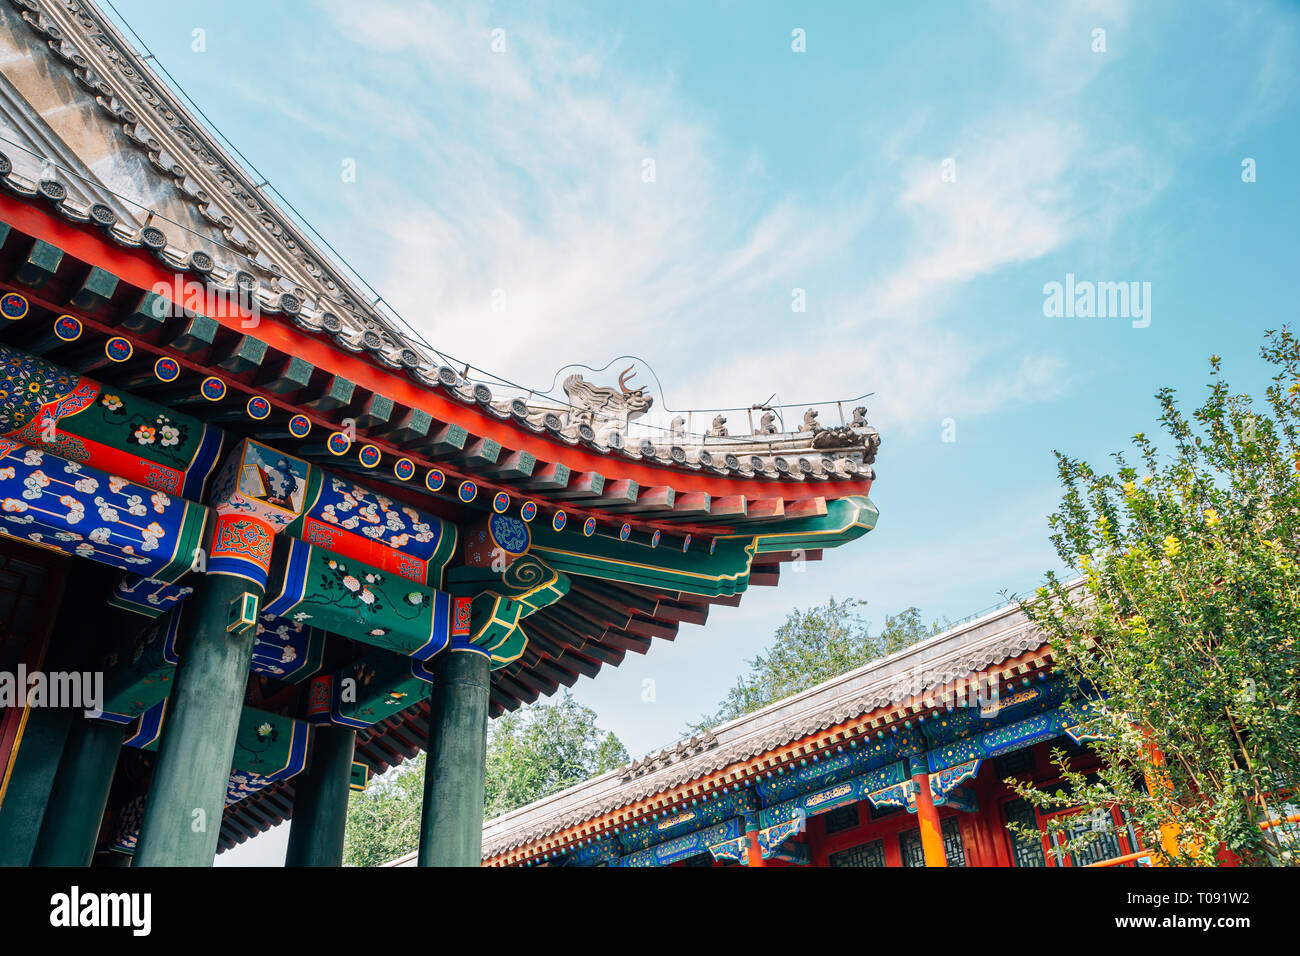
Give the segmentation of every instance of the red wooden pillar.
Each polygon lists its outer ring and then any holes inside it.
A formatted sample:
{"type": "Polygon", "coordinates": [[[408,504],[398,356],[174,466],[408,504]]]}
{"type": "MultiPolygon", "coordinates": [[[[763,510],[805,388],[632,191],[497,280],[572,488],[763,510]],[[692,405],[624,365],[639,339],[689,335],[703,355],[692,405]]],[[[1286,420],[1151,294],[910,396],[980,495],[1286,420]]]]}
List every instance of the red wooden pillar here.
{"type": "Polygon", "coordinates": [[[757,821],[748,821],[745,835],[748,841],[747,858],[747,866],[752,867],[763,867],[768,865],[768,861],[763,858],[758,838],[759,832],[757,821]]]}
{"type": "Polygon", "coordinates": [[[914,774],[911,779],[916,791],[917,814],[924,858],[927,867],[944,867],[948,866],[942,838],[941,827],[937,809],[934,804],[929,785],[929,775],[925,768],[923,760],[919,759],[913,765],[914,774]]]}

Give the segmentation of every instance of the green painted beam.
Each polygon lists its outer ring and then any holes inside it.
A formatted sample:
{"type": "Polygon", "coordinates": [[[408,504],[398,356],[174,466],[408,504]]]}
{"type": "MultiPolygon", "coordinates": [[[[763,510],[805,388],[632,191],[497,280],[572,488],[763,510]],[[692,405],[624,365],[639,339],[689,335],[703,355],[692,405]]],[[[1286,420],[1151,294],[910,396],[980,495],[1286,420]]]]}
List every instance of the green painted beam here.
{"type": "Polygon", "coordinates": [[[346,819],[352,777],[355,731],[344,727],[324,725],[313,729],[313,741],[307,771],[294,779],[295,796],[285,866],[337,867],[342,865],[346,819]]]}
{"type": "Polygon", "coordinates": [[[495,479],[508,480],[514,480],[527,478],[532,475],[537,459],[530,453],[523,451],[514,451],[499,459],[497,464],[483,470],[484,475],[495,479]]]}
{"type": "Polygon", "coordinates": [[[259,383],[261,387],[275,394],[282,395],[293,393],[307,387],[315,370],[314,366],[296,356],[289,356],[279,363],[271,363],[259,383]]]}
{"type": "Polygon", "coordinates": [[[32,858],[32,866],[87,867],[91,864],[125,731],[121,725],[82,718],[75,721],[64,748],[32,858]]]}
{"type": "Polygon", "coordinates": [[[395,443],[400,444],[411,442],[417,442],[425,438],[433,424],[433,419],[427,412],[416,408],[408,408],[392,426],[379,432],[381,436],[395,443]]]}
{"type": "Polygon", "coordinates": [[[468,436],[467,430],[459,425],[448,423],[436,431],[427,441],[420,443],[416,446],[417,450],[428,457],[436,459],[449,457],[459,453],[465,446],[468,436]]]}
{"type": "Polygon", "coordinates": [[[469,468],[479,470],[496,463],[500,455],[501,446],[493,440],[486,438],[480,438],[467,444],[460,455],[454,456],[459,462],[469,468]]]}
{"type": "Polygon", "coordinates": [[[356,387],[354,383],[340,376],[334,375],[328,377],[323,386],[310,397],[300,402],[305,407],[322,412],[329,412],[352,403],[356,387]]]}
{"type": "Polygon", "coordinates": [[[590,471],[570,475],[568,482],[563,488],[558,488],[551,493],[550,497],[562,500],[578,498],[586,498],[599,496],[603,490],[605,483],[605,477],[598,472],[590,471]]]}
{"type": "Polygon", "coordinates": [[[489,699],[489,660],[485,655],[471,651],[449,651],[435,659],[435,681],[432,695],[418,858],[419,866],[480,867],[486,763],[486,743],[489,699]]]}
{"type": "Polygon", "coordinates": [[[128,331],[146,334],[162,326],[172,307],[169,300],[153,292],[145,292],[132,310],[118,321],[120,326],[128,331]]]}
{"type": "Polygon", "coordinates": [[[118,278],[111,273],[93,266],[87,276],[69,298],[69,303],[76,308],[88,311],[94,311],[107,303],[116,292],[119,282],[118,278]]]}
{"type": "Polygon", "coordinates": [[[259,367],[268,352],[268,344],[251,336],[239,335],[230,345],[220,348],[214,358],[217,366],[233,374],[240,374],[259,367]]]}
{"type": "Polygon", "coordinates": [[[220,326],[215,320],[205,316],[195,315],[184,320],[179,331],[169,342],[170,347],[183,354],[192,356],[204,351],[212,346],[220,326]]]}
{"type": "Polygon", "coordinates": [[[371,394],[364,402],[358,412],[351,416],[357,427],[369,429],[381,426],[388,422],[394,411],[395,405],[392,399],[380,394],[371,394]]]}
{"type": "Polygon", "coordinates": [[[29,254],[16,270],[14,278],[27,285],[38,288],[55,275],[63,258],[63,251],[57,247],[40,240],[35,240],[29,254]]]}
{"type": "Polygon", "coordinates": [[[565,465],[558,463],[548,463],[539,470],[535,468],[528,480],[521,482],[519,486],[522,490],[539,491],[549,491],[566,489],[570,480],[570,469],[565,465]]]}
{"type": "Polygon", "coordinates": [[[254,628],[240,634],[226,632],[230,604],[250,590],[261,597],[261,589],[247,580],[225,575],[210,574],[200,578],[190,599],[179,649],[180,657],[135,857],[135,866],[211,866],[217,847],[230,771],[234,757],[255,633],[254,628]]]}

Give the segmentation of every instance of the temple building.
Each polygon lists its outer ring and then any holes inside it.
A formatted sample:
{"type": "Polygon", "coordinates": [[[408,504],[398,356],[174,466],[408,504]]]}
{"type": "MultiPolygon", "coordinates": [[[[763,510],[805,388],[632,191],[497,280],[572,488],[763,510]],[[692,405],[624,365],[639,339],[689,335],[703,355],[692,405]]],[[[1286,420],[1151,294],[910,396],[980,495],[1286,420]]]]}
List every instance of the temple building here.
{"type": "MultiPolygon", "coordinates": [[[[778,585],[783,562],[815,559],[866,534],[878,518],[869,496],[880,439],[862,407],[699,409],[653,424],[651,397],[625,371],[615,386],[569,374],[559,395],[538,395],[442,354],[387,311],[242,167],[94,5],[73,0],[0,0],[0,676],[0,851],[3,865],[210,865],[215,854],[290,819],[289,864],[339,865],[349,790],[426,749],[428,754],[419,864],[478,866],[483,855],[482,815],[487,721],[677,636],[681,624],[703,625],[714,605],[735,606],[750,586],[778,585]]],[[[488,827],[489,863],[624,857],[669,862],[656,832],[703,852],[744,838],[756,818],[776,860],[808,852],[790,827],[807,780],[834,764],[862,797],[892,786],[902,808],[921,769],[951,775],[984,752],[938,766],[935,755],[968,745],[875,715],[826,718],[826,734],[762,716],[670,756],[591,783],[588,818],[566,809],[552,832],[534,807],[488,827]],[[651,802],[679,816],[608,839],[619,813],[634,822],[651,802]],[[707,838],[685,813],[710,821],[707,838]]],[[[1059,688],[1032,682],[1024,719],[1053,720],[1059,688]]],[[[947,815],[970,788],[939,787],[947,815]]],[[[1016,665],[1037,682],[1041,663],[1023,649],[1016,665]]]]}
{"type": "MultiPolygon", "coordinates": [[[[1071,682],[1054,673],[1052,648],[1018,608],[1009,605],[796,695],[485,823],[482,856],[486,866],[1018,866],[1139,866],[1149,861],[1139,834],[1120,807],[1101,818],[1077,812],[1078,826],[1099,834],[1084,852],[1069,852],[1058,842],[1015,835],[1008,823],[1045,831],[1046,817],[1017,794],[1008,779],[1047,785],[1060,778],[1052,753],[1063,749],[1076,769],[1086,772],[1097,765],[1084,728],[1088,705],[1071,682]]],[[[414,853],[393,865],[415,865],[414,853]]]]}

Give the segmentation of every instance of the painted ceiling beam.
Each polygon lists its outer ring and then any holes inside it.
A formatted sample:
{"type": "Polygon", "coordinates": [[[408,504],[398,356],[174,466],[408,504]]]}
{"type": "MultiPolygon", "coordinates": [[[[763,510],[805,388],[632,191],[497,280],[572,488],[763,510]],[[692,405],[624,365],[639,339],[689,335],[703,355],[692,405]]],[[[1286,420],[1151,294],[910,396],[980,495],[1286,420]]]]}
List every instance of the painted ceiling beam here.
{"type": "Polygon", "coordinates": [[[604,489],[605,479],[601,473],[592,471],[571,474],[567,485],[562,489],[556,489],[549,494],[550,499],[567,500],[581,498],[594,498],[600,495],[604,489]]]}
{"type": "Polygon", "coordinates": [[[319,388],[312,390],[309,396],[299,401],[302,406],[324,413],[344,407],[352,403],[356,389],[356,384],[338,375],[327,375],[319,388]]]}
{"type": "Polygon", "coordinates": [[[712,497],[707,513],[695,513],[673,514],[669,520],[677,521],[682,520],[702,524],[725,523],[743,519],[747,513],[748,503],[744,494],[712,497]]]}
{"type": "Polygon", "coordinates": [[[267,355],[268,347],[266,343],[251,336],[238,336],[224,346],[219,345],[214,348],[212,358],[217,367],[236,375],[251,371],[259,367],[267,355]]]}
{"type": "Polygon", "coordinates": [[[437,460],[449,458],[460,453],[464,448],[469,438],[469,434],[466,429],[459,425],[452,423],[446,423],[434,432],[428,440],[415,446],[415,450],[431,460],[437,460]]]}
{"type": "Polygon", "coordinates": [[[498,460],[497,464],[487,467],[482,471],[485,476],[502,480],[514,481],[529,478],[532,474],[537,463],[536,458],[531,454],[525,451],[513,451],[498,460]]]}
{"type": "Polygon", "coordinates": [[[289,355],[277,360],[271,360],[264,364],[264,372],[258,384],[259,387],[274,394],[283,396],[295,393],[307,387],[315,370],[312,364],[295,355],[289,355]]]}
{"type": "Polygon", "coordinates": [[[520,482],[518,487],[522,490],[549,492],[566,489],[570,480],[570,471],[568,467],[559,463],[543,463],[541,468],[535,467],[528,479],[520,482]]]}
{"type": "Polygon", "coordinates": [[[676,493],[672,487],[667,485],[661,485],[655,487],[639,489],[632,501],[622,501],[616,500],[604,505],[605,510],[616,513],[625,512],[672,511],[676,493]]]}
{"type": "Polygon", "coordinates": [[[359,406],[353,414],[343,417],[351,417],[358,428],[373,429],[383,426],[388,422],[394,412],[395,404],[392,399],[377,393],[370,393],[361,401],[359,406]]]}

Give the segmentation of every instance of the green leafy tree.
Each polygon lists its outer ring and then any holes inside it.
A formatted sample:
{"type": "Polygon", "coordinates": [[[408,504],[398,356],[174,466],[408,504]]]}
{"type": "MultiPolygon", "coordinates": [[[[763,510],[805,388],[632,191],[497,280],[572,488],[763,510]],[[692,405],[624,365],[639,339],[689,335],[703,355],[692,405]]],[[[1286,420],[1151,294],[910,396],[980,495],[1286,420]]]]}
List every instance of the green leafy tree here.
{"type": "Polygon", "coordinates": [[[422,752],[416,759],[374,778],[366,790],[351,793],[346,821],[344,863],[349,866],[377,866],[410,852],[418,846],[421,809],[425,769],[425,756],[422,752]]]}
{"type": "Polygon", "coordinates": [[[750,671],[740,677],[716,711],[689,725],[690,732],[699,732],[753,712],[873,660],[884,657],[938,632],[940,624],[925,625],[916,607],[886,617],[881,633],[875,636],[857,611],[867,603],[857,599],[838,601],[832,596],[825,604],[803,611],[795,608],[775,633],[775,640],[765,653],[746,663],[750,671]]]}
{"type": "MultiPolygon", "coordinates": [[[[627,763],[628,753],[615,734],[598,729],[596,712],[581,705],[567,693],[558,701],[531,705],[497,718],[489,725],[484,819],[494,817],[627,763]]],[[[375,779],[366,791],[351,794],[345,844],[345,864],[359,866],[378,865],[414,850],[418,845],[426,757],[422,752],[415,760],[375,779]]]]}
{"type": "MultiPolygon", "coordinates": [[[[1051,522],[1056,552],[1083,580],[1074,590],[1055,575],[1022,607],[1050,637],[1060,666],[1073,674],[1099,703],[1087,723],[1104,766],[1097,775],[1080,775],[1058,751],[1065,784],[1049,790],[1016,783],[1020,793],[1046,811],[1080,805],[1088,814],[1123,806],[1163,862],[1214,866],[1224,846],[1246,864],[1296,864],[1291,826],[1260,826],[1294,813],[1300,762],[1300,654],[1295,637],[1300,630],[1300,417],[1300,342],[1285,329],[1271,333],[1262,354],[1277,370],[1262,404],[1231,392],[1212,356],[1207,399],[1188,416],[1168,388],[1158,392],[1163,448],[1143,433],[1135,435],[1133,461],[1118,453],[1111,474],[1057,452],[1064,497],[1051,522]]],[[[1070,839],[1059,817],[1046,831],[1076,849],[1098,836],[1086,831],[1070,839]]]]}
{"type": "Polygon", "coordinates": [[[566,693],[558,702],[525,707],[497,718],[490,727],[488,746],[485,812],[488,818],[497,816],[627,763],[630,755],[613,732],[603,732],[596,726],[597,714],[566,693]]]}

